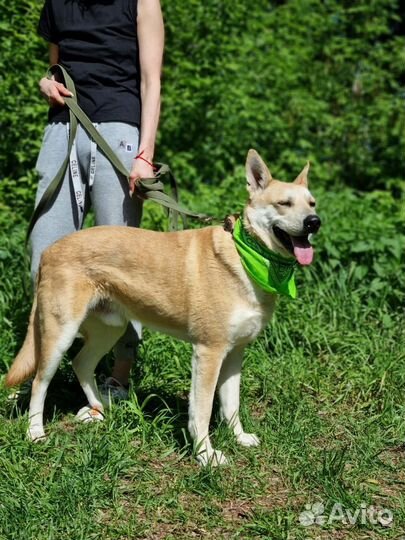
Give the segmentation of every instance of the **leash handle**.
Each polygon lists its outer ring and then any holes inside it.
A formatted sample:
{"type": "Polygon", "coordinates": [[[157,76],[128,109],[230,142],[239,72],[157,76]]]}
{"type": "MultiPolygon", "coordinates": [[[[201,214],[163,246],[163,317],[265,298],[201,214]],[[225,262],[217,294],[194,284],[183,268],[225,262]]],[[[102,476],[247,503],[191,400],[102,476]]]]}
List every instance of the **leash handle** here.
{"type": "MultiPolygon", "coordinates": [[[[38,219],[54,201],[61,187],[69,162],[69,158],[79,123],[84,128],[116,170],[128,179],[130,173],[107,142],[100,134],[88,117],[78,104],[74,82],[64,67],[59,64],[54,64],[48,70],[48,77],[57,76],[72,94],[72,96],[64,96],[64,100],[69,109],[70,128],[67,155],[56,175],[42,196],[33,213],[26,233],[26,244],[38,219]]],[[[181,215],[185,226],[185,215],[197,219],[207,224],[216,219],[207,215],[190,211],[179,204],[177,182],[169,166],[163,163],[157,163],[158,169],[154,178],[147,178],[139,179],[136,183],[135,195],[142,199],[151,199],[168,209],[170,220],[170,230],[177,229],[179,213],[181,215]],[[171,197],[164,192],[164,184],[159,180],[163,176],[168,176],[169,182],[173,196],[171,197]]]]}

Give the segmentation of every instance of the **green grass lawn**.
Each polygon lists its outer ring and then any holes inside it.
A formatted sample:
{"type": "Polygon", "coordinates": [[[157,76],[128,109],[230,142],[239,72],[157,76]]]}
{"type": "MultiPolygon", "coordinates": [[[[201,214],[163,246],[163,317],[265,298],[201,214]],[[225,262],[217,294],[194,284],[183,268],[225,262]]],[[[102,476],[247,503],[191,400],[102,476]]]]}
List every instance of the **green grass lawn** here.
{"type": "MultiPolygon", "coordinates": [[[[316,539],[405,539],[405,411],[404,220],[397,203],[384,194],[360,195],[344,189],[336,193],[318,193],[324,226],[316,242],[316,261],[310,269],[297,269],[298,300],[280,299],[274,319],[258,340],[248,348],[242,372],[242,415],[247,431],[254,431],[263,442],[257,449],[239,448],[213,409],[212,435],[215,446],[225,452],[231,464],[220,469],[200,468],[195,461],[187,432],[187,400],[190,378],[190,346],[161,335],[146,333],[132,378],[133,390],[130,400],[112,408],[103,423],[81,425],[73,417],[85,400],[66,359],[50,388],[46,406],[48,440],[36,445],[25,440],[27,398],[15,405],[3,387],[0,392],[0,540],[92,540],[221,538],[316,539]],[[392,514],[391,524],[383,521],[392,514]]],[[[5,216],[0,241],[0,269],[3,277],[0,292],[0,371],[4,374],[24,336],[30,300],[22,288],[24,224],[15,224],[11,216],[5,216]]],[[[200,210],[231,207],[231,200],[212,192],[200,210]]]]}

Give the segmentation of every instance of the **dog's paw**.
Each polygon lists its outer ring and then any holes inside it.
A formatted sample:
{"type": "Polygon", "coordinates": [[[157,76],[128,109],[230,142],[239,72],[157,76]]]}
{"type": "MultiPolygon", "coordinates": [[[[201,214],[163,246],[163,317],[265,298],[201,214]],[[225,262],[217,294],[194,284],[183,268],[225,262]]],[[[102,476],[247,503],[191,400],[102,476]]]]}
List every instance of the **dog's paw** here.
{"type": "Polygon", "coordinates": [[[43,429],[44,428],[38,427],[32,427],[27,430],[27,437],[31,442],[35,442],[35,443],[43,441],[47,438],[43,429]]]}
{"type": "Polygon", "coordinates": [[[253,447],[258,446],[260,445],[260,441],[258,437],[254,434],[252,434],[243,432],[238,435],[237,436],[237,442],[241,445],[247,447],[253,447]]]}
{"type": "Polygon", "coordinates": [[[100,410],[92,408],[89,406],[85,406],[80,409],[76,415],[76,418],[81,421],[87,423],[89,422],[100,421],[104,420],[104,415],[100,410]]]}
{"type": "Polygon", "coordinates": [[[197,460],[201,466],[206,466],[208,465],[214,467],[228,464],[228,461],[224,454],[220,451],[216,450],[209,451],[211,452],[203,451],[197,455],[197,460]]]}

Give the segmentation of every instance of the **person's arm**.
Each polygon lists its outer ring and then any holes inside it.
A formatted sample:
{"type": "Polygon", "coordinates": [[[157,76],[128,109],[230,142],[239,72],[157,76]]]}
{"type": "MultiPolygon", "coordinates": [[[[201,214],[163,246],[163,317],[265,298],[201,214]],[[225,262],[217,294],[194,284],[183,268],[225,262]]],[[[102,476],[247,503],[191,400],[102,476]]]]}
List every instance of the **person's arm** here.
{"type": "MultiPolygon", "coordinates": [[[[40,90],[42,95],[48,102],[50,106],[59,105],[64,105],[64,101],[63,96],[71,96],[71,94],[62,83],[60,83],[52,79],[48,79],[47,77],[43,77],[39,83],[40,90]]],[[[59,46],[50,42],[49,47],[49,64],[52,65],[58,63],[59,53],[59,46]]]]}
{"type": "MultiPolygon", "coordinates": [[[[160,112],[160,83],[164,42],[164,30],[163,19],[159,0],[138,0],[138,6],[137,29],[139,50],[141,89],[141,115],[139,151],[143,158],[152,163],[154,154],[155,142],[160,112]]],[[[135,186],[135,181],[139,178],[153,177],[153,168],[141,159],[135,159],[132,168],[129,181],[131,195],[135,186]]]]}

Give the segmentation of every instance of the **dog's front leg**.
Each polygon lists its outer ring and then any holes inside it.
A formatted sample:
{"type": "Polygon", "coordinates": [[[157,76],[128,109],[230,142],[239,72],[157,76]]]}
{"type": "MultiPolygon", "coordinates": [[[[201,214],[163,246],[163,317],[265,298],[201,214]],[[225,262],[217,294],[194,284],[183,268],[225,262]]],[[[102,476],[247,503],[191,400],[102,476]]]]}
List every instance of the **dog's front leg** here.
{"type": "Polygon", "coordinates": [[[211,416],[214,394],[222,362],[225,356],[227,351],[225,346],[210,347],[203,345],[195,345],[192,362],[192,377],[189,408],[189,430],[194,442],[194,446],[197,454],[197,459],[201,465],[220,465],[226,463],[226,459],[222,452],[216,450],[212,447],[209,436],[209,424],[211,416]]]}
{"type": "Polygon", "coordinates": [[[253,434],[247,433],[243,430],[239,415],[240,399],[240,381],[244,346],[234,348],[231,352],[229,352],[222,365],[219,377],[218,384],[221,412],[222,417],[232,429],[239,444],[246,446],[258,446],[260,442],[257,436],[253,434]]]}

